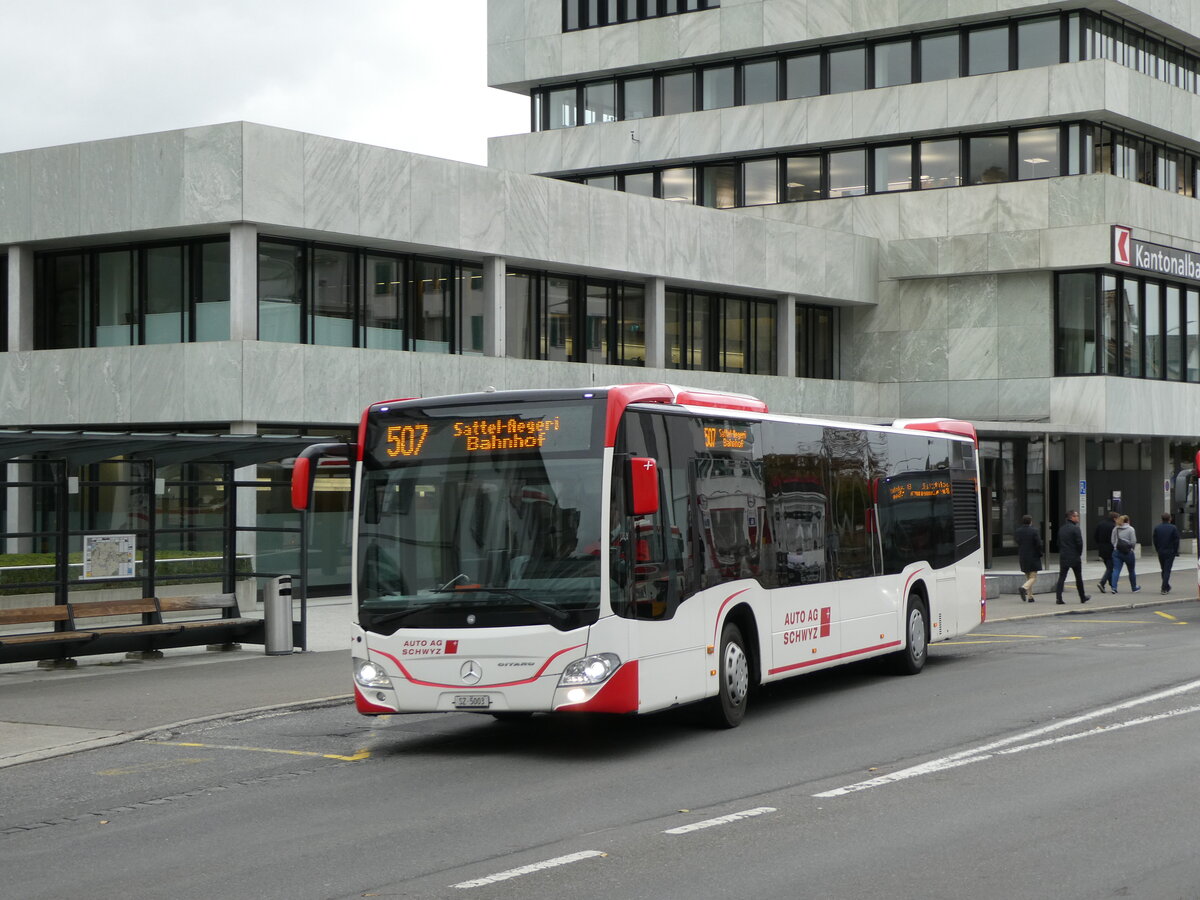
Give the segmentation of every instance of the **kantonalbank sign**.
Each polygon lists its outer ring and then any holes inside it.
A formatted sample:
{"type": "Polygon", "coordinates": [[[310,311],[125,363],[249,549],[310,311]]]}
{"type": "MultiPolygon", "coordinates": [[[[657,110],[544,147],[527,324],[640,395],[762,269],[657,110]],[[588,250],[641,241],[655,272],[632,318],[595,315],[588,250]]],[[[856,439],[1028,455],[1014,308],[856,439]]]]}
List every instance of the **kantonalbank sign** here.
{"type": "Polygon", "coordinates": [[[1200,281],[1200,253],[1180,249],[1134,239],[1131,227],[1115,225],[1113,229],[1112,260],[1114,264],[1167,276],[1200,281]]]}

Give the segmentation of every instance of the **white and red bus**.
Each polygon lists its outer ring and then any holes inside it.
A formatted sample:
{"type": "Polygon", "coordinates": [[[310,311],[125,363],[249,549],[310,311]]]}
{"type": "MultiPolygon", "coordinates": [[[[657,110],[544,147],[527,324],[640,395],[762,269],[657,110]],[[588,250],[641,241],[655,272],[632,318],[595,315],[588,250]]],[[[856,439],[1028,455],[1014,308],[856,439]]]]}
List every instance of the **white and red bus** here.
{"type": "Polygon", "coordinates": [[[929,644],[974,629],[986,616],[975,432],[969,423],[941,420],[872,426],[773,415],[755,398],[655,384],[630,384],[596,389],[495,392],[382,402],[364,411],[356,444],[311,447],[296,463],[292,494],[297,509],[307,506],[313,461],[325,453],[356,459],[353,669],[357,709],[364,714],[466,710],[512,719],[537,712],[647,713],[702,701],[716,725],[738,725],[754,686],[868,657],[891,655],[902,672],[917,673],[925,663],[929,644]]]}

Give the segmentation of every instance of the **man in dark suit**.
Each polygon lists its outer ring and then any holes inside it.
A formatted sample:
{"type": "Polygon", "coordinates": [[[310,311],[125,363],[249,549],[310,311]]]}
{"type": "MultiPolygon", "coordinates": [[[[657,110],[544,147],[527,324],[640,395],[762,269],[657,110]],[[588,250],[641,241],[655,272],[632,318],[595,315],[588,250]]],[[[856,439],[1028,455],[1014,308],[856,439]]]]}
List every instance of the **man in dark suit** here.
{"type": "Polygon", "coordinates": [[[1177,528],[1172,522],[1170,513],[1163,513],[1161,523],[1154,528],[1152,535],[1152,541],[1160,562],[1162,583],[1161,588],[1161,593],[1165,594],[1170,591],[1170,577],[1174,561],[1179,552],[1180,538],[1180,533],[1177,528]]]}
{"type": "Polygon", "coordinates": [[[1034,602],[1033,589],[1042,563],[1043,545],[1037,530],[1032,524],[1032,517],[1026,514],[1022,519],[1022,523],[1014,532],[1014,537],[1017,544],[1019,565],[1027,580],[1019,587],[1019,593],[1023,602],[1034,602]]]}
{"type": "Polygon", "coordinates": [[[1105,565],[1105,571],[1098,585],[1100,593],[1106,593],[1108,584],[1111,580],[1113,565],[1113,549],[1111,537],[1119,514],[1114,510],[1110,510],[1096,526],[1093,535],[1093,542],[1101,559],[1105,565]]]}
{"type": "Polygon", "coordinates": [[[1056,604],[1063,604],[1063,590],[1068,570],[1074,573],[1077,588],[1081,604],[1090,601],[1090,596],[1085,594],[1081,569],[1083,549],[1083,540],[1079,525],[1079,514],[1077,510],[1070,510],[1063,525],[1059,529],[1058,538],[1060,569],[1056,587],[1056,604]]]}

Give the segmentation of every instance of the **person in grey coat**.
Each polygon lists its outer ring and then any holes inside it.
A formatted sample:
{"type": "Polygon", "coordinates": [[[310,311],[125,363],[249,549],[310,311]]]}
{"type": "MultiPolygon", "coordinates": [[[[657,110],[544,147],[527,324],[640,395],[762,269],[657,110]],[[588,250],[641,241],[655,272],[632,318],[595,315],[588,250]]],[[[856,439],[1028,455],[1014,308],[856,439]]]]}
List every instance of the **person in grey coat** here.
{"type": "Polygon", "coordinates": [[[1082,572],[1083,537],[1079,527],[1079,511],[1070,509],[1058,533],[1059,561],[1059,573],[1056,585],[1056,604],[1063,604],[1063,590],[1068,571],[1073,571],[1081,604],[1087,602],[1092,598],[1085,594],[1082,572]]]}
{"type": "Polygon", "coordinates": [[[1119,577],[1123,566],[1127,567],[1130,586],[1133,593],[1141,590],[1137,583],[1135,569],[1135,555],[1134,551],[1137,543],[1136,533],[1130,522],[1129,516],[1121,515],[1113,531],[1111,539],[1114,550],[1113,557],[1114,561],[1111,581],[1112,591],[1115,595],[1118,591],[1119,577]]]}
{"type": "Polygon", "coordinates": [[[1043,546],[1040,536],[1032,524],[1033,518],[1026,514],[1022,519],[1022,523],[1014,532],[1014,538],[1017,544],[1019,565],[1027,580],[1019,587],[1019,593],[1023,602],[1034,602],[1033,590],[1039,570],[1042,566],[1043,546]]]}

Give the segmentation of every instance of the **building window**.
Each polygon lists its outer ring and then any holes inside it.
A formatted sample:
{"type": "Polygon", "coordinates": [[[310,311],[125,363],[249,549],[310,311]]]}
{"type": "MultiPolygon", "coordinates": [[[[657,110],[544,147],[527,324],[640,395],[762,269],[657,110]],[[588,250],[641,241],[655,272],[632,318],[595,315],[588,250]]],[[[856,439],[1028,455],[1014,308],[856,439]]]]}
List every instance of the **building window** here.
{"type": "Polygon", "coordinates": [[[723,66],[702,70],[701,108],[706,110],[732,107],[735,103],[734,78],[734,66],[723,66]]]}
{"type": "Polygon", "coordinates": [[[873,148],[872,153],[872,188],[875,193],[909,190],[912,188],[912,144],[903,144],[894,146],[873,148]]]}
{"type": "Polygon", "coordinates": [[[920,81],[927,82],[957,78],[960,74],[960,49],[961,39],[958,32],[925,36],[919,40],[920,62],[920,81]]]}
{"type": "Polygon", "coordinates": [[[1057,306],[1056,375],[1093,374],[1096,370],[1096,275],[1092,272],[1063,274],[1059,276],[1057,290],[1057,306]]]}
{"type": "Polygon", "coordinates": [[[259,340],[439,353],[482,353],[482,269],[476,264],[266,238],[259,241],[259,340]]]}
{"type": "Polygon", "coordinates": [[[654,79],[650,77],[628,78],[622,82],[621,89],[622,106],[621,117],[626,120],[631,120],[654,116],[654,79]]]}
{"type": "Polygon", "coordinates": [[[575,277],[543,272],[514,270],[508,272],[505,282],[506,330],[506,350],[508,357],[640,366],[645,366],[645,294],[642,285],[575,277]]]}
{"type": "Polygon", "coordinates": [[[584,87],[584,99],[582,123],[586,125],[591,124],[616,121],[617,117],[616,94],[616,83],[610,82],[590,83],[584,87]]]}
{"type": "Polygon", "coordinates": [[[913,80],[912,39],[876,43],[872,48],[873,88],[910,84],[913,80]]]}
{"type": "Polygon", "coordinates": [[[787,157],[785,165],[785,201],[795,202],[820,199],[823,195],[821,157],[817,155],[787,157]]]}
{"type": "Polygon", "coordinates": [[[1003,182],[1009,180],[1009,141],[1006,134],[972,137],[967,139],[967,180],[969,184],[981,184],[1003,182]]]}
{"type": "Polygon", "coordinates": [[[834,151],[828,154],[828,197],[833,198],[861,195],[867,193],[866,178],[866,151],[861,149],[834,151]]]}
{"type": "Polygon", "coordinates": [[[920,161],[920,187],[924,189],[929,188],[956,187],[962,185],[960,141],[954,139],[921,141],[919,145],[920,161]]]}
{"type": "Polygon", "coordinates": [[[7,256],[0,254],[0,352],[8,351],[9,347],[8,340],[8,278],[7,274],[8,266],[7,256]]]}
{"type": "Polygon", "coordinates": [[[828,51],[829,84],[828,93],[832,94],[864,90],[866,86],[866,49],[863,45],[828,51]]]}
{"type": "Polygon", "coordinates": [[[821,66],[821,55],[815,52],[785,59],[785,99],[796,99],[820,95],[822,91],[821,66]]]}
{"type": "Polygon", "coordinates": [[[1009,25],[1003,25],[974,29],[967,32],[967,75],[969,76],[1007,71],[1010,67],[1009,54],[1009,25]]]}
{"type": "Polygon", "coordinates": [[[778,62],[774,59],[748,63],[742,65],[742,104],[747,105],[776,101],[779,97],[778,84],[778,62]]]}
{"type": "Polygon", "coordinates": [[[690,112],[695,109],[694,85],[694,76],[692,71],[686,71],[664,75],[661,80],[662,115],[667,115],[690,112]]]}
{"type": "Polygon", "coordinates": [[[1061,175],[1061,128],[1057,127],[1027,129],[1017,132],[1017,168],[1019,180],[1027,180],[1061,175]]]}
{"type": "Polygon", "coordinates": [[[836,326],[836,311],[831,308],[796,306],[796,363],[795,370],[798,377],[833,379],[837,377],[836,354],[837,341],[836,326]]]}
{"type": "Polygon", "coordinates": [[[750,161],[743,165],[743,194],[745,206],[774,204],[779,202],[779,165],[776,158],[750,161]]]}
{"type": "Polygon", "coordinates": [[[1194,383],[1200,381],[1200,290],[1159,280],[1089,271],[1058,274],[1056,281],[1056,335],[1055,375],[1103,374],[1194,383]]]}
{"type": "Polygon", "coordinates": [[[1059,16],[1021,21],[1017,25],[1017,69],[1023,69],[1058,64],[1061,60],[1061,52],[1060,48],[1062,32],[1061,20],[1059,16]]]}
{"type": "Polygon", "coordinates": [[[732,208],[737,206],[737,188],[738,166],[726,164],[705,166],[701,168],[703,188],[702,205],[712,208],[732,208]]]}
{"type": "Polygon", "coordinates": [[[75,348],[224,340],[229,339],[229,245],[225,238],[127,247],[47,252],[35,256],[35,349],[75,348]]]}
{"type": "Polygon", "coordinates": [[[693,204],[696,198],[694,169],[690,167],[678,167],[661,170],[661,198],[668,200],[693,204]]]}

